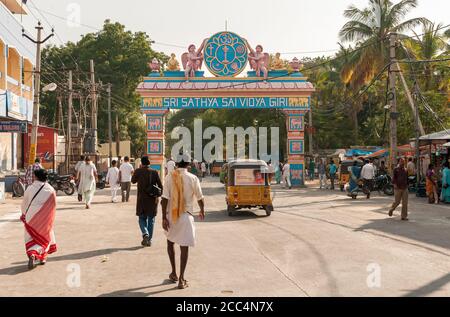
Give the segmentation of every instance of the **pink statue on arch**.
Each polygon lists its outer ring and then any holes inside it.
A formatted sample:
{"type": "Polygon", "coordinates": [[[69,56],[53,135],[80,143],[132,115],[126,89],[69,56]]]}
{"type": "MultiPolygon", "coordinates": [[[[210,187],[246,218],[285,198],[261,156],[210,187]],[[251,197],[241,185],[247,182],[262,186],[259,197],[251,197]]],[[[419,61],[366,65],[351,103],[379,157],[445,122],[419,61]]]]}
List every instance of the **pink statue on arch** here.
{"type": "Polygon", "coordinates": [[[189,51],[181,55],[182,62],[185,72],[186,81],[188,81],[190,77],[195,77],[195,72],[201,69],[203,60],[203,56],[202,52],[207,40],[205,39],[201,45],[198,50],[196,50],[196,46],[193,44],[189,45],[188,50],[189,51]]]}
{"type": "Polygon", "coordinates": [[[263,53],[263,48],[260,44],[256,46],[256,51],[250,46],[247,40],[245,41],[250,51],[250,53],[248,57],[249,59],[251,68],[256,71],[256,75],[261,78],[261,72],[265,81],[268,77],[268,67],[270,59],[270,57],[268,53],[263,53]]]}

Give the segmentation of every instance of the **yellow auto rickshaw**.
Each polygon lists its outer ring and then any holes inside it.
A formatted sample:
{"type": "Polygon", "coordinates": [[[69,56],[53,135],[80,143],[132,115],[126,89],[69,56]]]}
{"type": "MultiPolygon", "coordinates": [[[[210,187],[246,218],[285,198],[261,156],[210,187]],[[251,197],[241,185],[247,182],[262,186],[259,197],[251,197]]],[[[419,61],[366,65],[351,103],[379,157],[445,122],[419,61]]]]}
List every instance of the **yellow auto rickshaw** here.
{"type": "Polygon", "coordinates": [[[226,188],[226,199],[228,215],[231,217],[236,210],[244,209],[259,208],[265,210],[267,216],[270,216],[273,209],[271,193],[271,187],[269,181],[269,170],[268,166],[264,161],[258,160],[235,160],[228,163],[226,173],[224,180],[226,188]]]}

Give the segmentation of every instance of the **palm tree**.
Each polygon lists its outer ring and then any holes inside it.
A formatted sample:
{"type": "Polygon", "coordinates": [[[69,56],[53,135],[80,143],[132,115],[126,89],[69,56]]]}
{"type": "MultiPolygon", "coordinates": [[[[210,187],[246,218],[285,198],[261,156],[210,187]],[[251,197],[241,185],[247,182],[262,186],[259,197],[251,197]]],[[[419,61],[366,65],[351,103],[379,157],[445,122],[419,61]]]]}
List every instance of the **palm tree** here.
{"type": "MultiPolygon", "coordinates": [[[[418,25],[425,18],[416,18],[404,20],[409,11],[417,6],[417,0],[402,0],[396,3],[389,0],[369,0],[369,4],[367,8],[360,9],[353,5],[349,6],[344,12],[344,15],[349,21],[345,23],[339,33],[341,41],[355,43],[355,48],[350,55],[346,56],[346,63],[342,69],[341,76],[344,83],[348,84],[351,89],[356,92],[364,85],[370,82],[383,68],[389,61],[389,44],[387,40],[389,34],[394,32],[399,34],[418,25]]],[[[357,140],[358,137],[358,114],[362,108],[360,102],[352,102],[352,106],[354,126],[354,135],[357,140]]]]}
{"type": "Polygon", "coordinates": [[[367,83],[388,63],[389,53],[388,44],[386,40],[390,33],[394,32],[400,34],[405,31],[413,28],[426,19],[422,18],[415,18],[404,21],[404,19],[411,9],[417,7],[417,0],[402,0],[395,4],[389,0],[369,0],[368,8],[360,9],[353,5],[344,11],[344,16],[350,20],[342,28],[339,33],[340,39],[344,42],[356,42],[359,49],[354,52],[351,64],[346,68],[347,72],[343,76],[344,81],[351,84],[353,87],[358,88],[367,83]]]}
{"type": "MultiPolygon", "coordinates": [[[[449,46],[445,40],[445,35],[440,31],[443,27],[442,23],[436,25],[430,21],[427,20],[422,22],[422,34],[420,35],[414,32],[415,36],[404,40],[404,46],[407,51],[408,55],[417,60],[428,60],[441,58],[448,53],[448,46],[449,46]]],[[[422,68],[425,78],[425,90],[430,90],[434,72],[438,64],[432,63],[422,63],[416,67],[422,68]]]]}

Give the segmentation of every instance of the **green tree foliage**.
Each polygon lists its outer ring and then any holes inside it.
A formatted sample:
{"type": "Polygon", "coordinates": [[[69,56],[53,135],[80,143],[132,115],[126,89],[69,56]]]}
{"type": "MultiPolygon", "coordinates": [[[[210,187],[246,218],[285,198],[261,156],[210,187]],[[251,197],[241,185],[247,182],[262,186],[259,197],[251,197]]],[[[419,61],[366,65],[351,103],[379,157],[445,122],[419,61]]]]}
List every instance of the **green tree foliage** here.
{"type": "MultiPolygon", "coordinates": [[[[135,90],[142,77],[150,73],[147,63],[155,57],[163,63],[167,62],[168,56],[155,51],[151,48],[151,40],[145,32],[133,32],[126,30],[125,26],[119,23],[113,23],[106,20],[102,30],[98,32],[85,34],[77,43],[68,43],[62,47],[50,46],[43,50],[43,81],[56,82],[60,87],[63,94],[67,94],[66,74],[60,70],[63,66],[74,69],[74,91],[83,91],[88,96],[90,87],[89,63],[92,58],[95,64],[96,81],[104,84],[111,83],[113,96],[113,111],[118,114],[121,140],[132,140],[132,151],[134,155],[144,152],[146,135],[145,130],[145,122],[139,108],[140,100],[135,90]]],[[[100,91],[98,121],[98,128],[99,142],[106,142],[108,138],[107,92],[104,86],[100,91]]],[[[42,100],[42,116],[46,125],[55,122],[56,112],[56,95],[47,94],[42,100]]],[[[75,101],[74,106],[76,111],[80,111],[80,106],[75,101]]]]}

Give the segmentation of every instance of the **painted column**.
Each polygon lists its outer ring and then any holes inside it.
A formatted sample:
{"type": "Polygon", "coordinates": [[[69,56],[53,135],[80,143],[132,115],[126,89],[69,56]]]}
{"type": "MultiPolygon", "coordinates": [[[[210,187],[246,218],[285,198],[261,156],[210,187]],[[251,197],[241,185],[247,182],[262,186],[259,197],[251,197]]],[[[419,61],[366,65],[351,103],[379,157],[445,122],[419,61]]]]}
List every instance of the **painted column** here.
{"type": "Polygon", "coordinates": [[[169,112],[166,110],[145,110],[143,111],[146,116],[146,124],[147,136],[146,153],[150,159],[151,167],[159,172],[161,179],[164,177],[165,158],[164,153],[165,146],[164,133],[165,135],[166,114],[169,112]]]}
{"type": "Polygon", "coordinates": [[[304,154],[304,116],[307,111],[293,110],[284,111],[286,115],[287,133],[287,155],[288,161],[290,165],[292,187],[300,187],[305,185],[304,176],[305,165],[304,154]]]}

